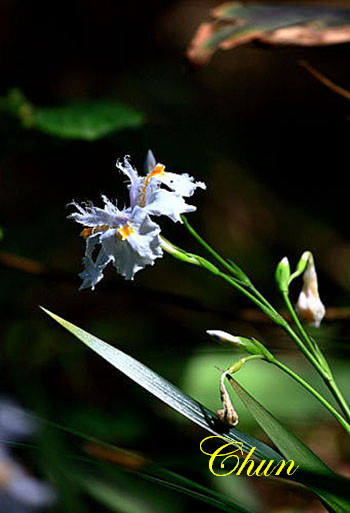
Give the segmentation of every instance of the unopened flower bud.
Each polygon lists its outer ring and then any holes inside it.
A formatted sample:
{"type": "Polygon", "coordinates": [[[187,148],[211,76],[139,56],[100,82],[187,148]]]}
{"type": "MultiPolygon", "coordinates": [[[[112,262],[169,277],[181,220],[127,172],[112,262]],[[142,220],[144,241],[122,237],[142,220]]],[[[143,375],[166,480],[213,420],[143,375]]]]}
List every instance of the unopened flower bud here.
{"type": "Polygon", "coordinates": [[[305,270],[307,266],[309,260],[313,258],[312,253],[309,251],[305,251],[302,255],[296,267],[296,271],[298,274],[298,275],[302,274],[305,270]]]}
{"type": "Polygon", "coordinates": [[[321,322],[325,315],[326,310],[320,299],[318,289],[318,282],[313,257],[311,253],[307,251],[308,255],[307,265],[303,275],[304,284],[296,305],[296,310],[300,318],[308,322],[315,327],[319,327],[321,322]]]}
{"type": "Polygon", "coordinates": [[[233,345],[242,346],[242,342],[241,337],[238,337],[228,333],[222,330],[207,330],[206,333],[211,336],[212,336],[217,339],[221,342],[227,342],[233,344],[233,345]]]}
{"type": "Polygon", "coordinates": [[[296,270],[291,275],[289,280],[289,284],[296,278],[303,274],[307,266],[308,261],[310,257],[310,254],[312,258],[312,255],[310,251],[305,251],[302,255],[296,267],[296,270]]]}
{"type": "Polygon", "coordinates": [[[271,362],[274,358],[273,356],[263,344],[257,340],[253,338],[249,338],[237,336],[228,333],[221,330],[207,330],[208,334],[216,338],[222,342],[226,342],[230,343],[251,355],[258,355],[271,362]]]}
{"type": "Polygon", "coordinates": [[[275,274],[275,278],[278,286],[281,292],[288,292],[291,273],[290,272],[290,267],[289,262],[287,257],[284,257],[279,263],[277,266],[275,274]]]}

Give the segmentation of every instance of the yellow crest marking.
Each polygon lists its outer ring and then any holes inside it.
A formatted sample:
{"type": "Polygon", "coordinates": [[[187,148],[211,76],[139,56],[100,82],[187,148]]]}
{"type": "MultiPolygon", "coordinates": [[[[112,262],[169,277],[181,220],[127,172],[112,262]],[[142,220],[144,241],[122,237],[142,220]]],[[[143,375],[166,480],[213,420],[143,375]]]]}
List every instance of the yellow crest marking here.
{"type": "Polygon", "coordinates": [[[128,238],[131,234],[135,233],[135,229],[131,226],[127,224],[125,224],[125,225],[118,229],[117,231],[117,235],[120,240],[124,240],[128,238]]]}
{"type": "Polygon", "coordinates": [[[157,164],[154,168],[145,178],[144,183],[141,190],[139,200],[139,204],[142,208],[143,207],[145,206],[146,199],[146,195],[147,187],[151,179],[155,176],[160,175],[164,175],[164,172],[165,166],[161,164],[157,164]]]}

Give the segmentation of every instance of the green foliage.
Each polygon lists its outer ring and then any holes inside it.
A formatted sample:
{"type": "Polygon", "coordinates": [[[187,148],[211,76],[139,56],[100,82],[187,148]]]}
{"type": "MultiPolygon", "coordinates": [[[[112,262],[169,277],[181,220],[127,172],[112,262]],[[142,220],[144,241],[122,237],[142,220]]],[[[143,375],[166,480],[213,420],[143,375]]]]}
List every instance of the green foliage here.
{"type": "Polygon", "coordinates": [[[111,102],[101,101],[95,101],[69,105],[62,107],[37,109],[34,119],[34,126],[43,132],[60,137],[74,139],[95,140],[104,137],[109,134],[128,128],[132,128],[140,126],[143,122],[143,116],[133,109],[124,105],[111,102]]]}
{"type": "Polygon", "coordinates": [[[32,105],[18,89],[12,89],[5,98],[1,100],[1,108],[18,117],[25,128],[34,128],[44,133],[63,138],[93,141],[128,128],[139,128],[144,122],[144,116],[139,112],[129,106],[111,101],[99,100],[74,103],[56,107],[44,108],[32,105]]]}
{"type": "Polygon", "coordinates": [[[43,308],[43,310],[50,316],[80,340],[112,365],[155,396],[186,417],[203,428],[212,433],[220,436],[224,431],[226,437],[230,438],[235,441],[240,441],[244,450],[249,451],[252,447],[256,448],[255,455],[260,458],[280,460],[280,455],[275,451],[265,444],[247,435],[232,427],[229,428],[218,421],[218,417],[212,412],[204,406],[185,394],[176,387],[144,365],[128,355],[85,331],[80,328],[43,308]]]}
{"type": "MultiPolygon", "coordinates": [[[[324,462],[287,428],[283,425],[267,410],[240,385],[231,377],[229,377],[231,384],[249,411],[262,428],[279,449],[285,458],[294,460],[300,467],[300,471],[305,471],[308,473],[316,473],[325,478],[326,483],[328,479],[337,476],[324,462]]],[[[337,513],[347,513],[349,501],[323,490],[317,486],[309,486],[313,491],[337,513]]],[[[343,485],[344,491],[348,488],[348,482],[344,479],[343,485]]],[[[300,474],[299,469],[295,475],[300,474]]],[[[304,475],[302,481],[305,481],[304,475]]]]}
{"type": "MultiPolygon", "coordinates": [[[[331,511],[338,513],[346,513],[347,501],[333,493],[333,487],[337,492],[346,481],[335,474],[306,446],[292,433],[278,422],[266,409],[231,378],[230,379],[235,389],[250,411],[271,439],[281,451],[284,457],[295,460],[301,468],[301,472],[294,474],[291,479],[308,485],[326,503],[331,507],[331,511]],[[313,486],[316,481],[317,486],[313,486]]],[[[183,393],[167,381],[133,358],[54,314],[44,309],[45,312],[85,344],[107,361],[142,386],[151,393],[182,414],[215,435],[222,435],[223,431],[219,425],[216,416],[204,406],[183,393]]],[[[227,426],[225,430],[225,437],[234,441],[241,441],[245,452],[249,449],[256,447],[255,457],[262,459],[273,459],[279,461],[281,456],[266,445],[242,433],[236,429],[227,426]]]]}
{"type": "MultiPolygon", "coordinates": [[[[128,479],[123,480],[121,474],[126,472],[137,478],[141,478],[163,488],[189,497],[195,500],[203,502],[227,513],[252,513],[250,509],[227,497],[180,474],[167,469],[134,452],[104,442],[81,431],[41,418],[40,421],[46,426],[45,435],[41,443],[46,446],[43,452],[46,465],[50,470],[59,493],[62,503],[76,512],[81,499],[81,492],[86,493],[112,510],[128,513],[143,510],[148,513],[150,507],[145,488],[142,496],[128,489],[134,484],[128,479]],[[68,447],[60,436],[61,432],[72,435],[83,441],[91,443],[101,449],[106,450],[111,457],[111,461],[95,458],[70,454],[68,447]],[[91,463],[88,474],[86,466],[76,465],[80,461],[91,463]],[[90,473],[93,468],[94,472],[90,473]]],[[[152,511],[159,511],[155,505],[152,511]]],[[[141,488],[138,482],[137,490],[141,488]]]]}

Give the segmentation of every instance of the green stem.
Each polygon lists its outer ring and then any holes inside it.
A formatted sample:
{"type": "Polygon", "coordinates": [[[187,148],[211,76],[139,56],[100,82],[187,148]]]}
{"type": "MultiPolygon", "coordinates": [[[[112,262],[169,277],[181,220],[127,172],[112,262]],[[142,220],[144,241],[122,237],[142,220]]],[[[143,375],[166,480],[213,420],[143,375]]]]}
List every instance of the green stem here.
{"type": "Polygon", "coordinates": [[[238,290],[253,302],[274,322],[283,328],[293,340],[304,355],[322,376],[324,377],[324,370],[318,361],[310,351],[305,346],[300,338],[285,319],[276,312],[273,307],[269,307],[239,283],[233,278],[222,272],[217,268],[211,264],[210,267],[205,268],[211,273],[218,276],[238,290]]]}
{"type": "Polygon", "coordinates": [[[339,389],[335,381],[333,376],[329,377],[331,378],[325,379],[325,382],[327,386],[333,395],[336,399],[341,409],[345,415],[347,420],[350,422],[350,409],[347,403],[339,389]]]}
{"type": "Polygon", "coordinates": [[[350,425],[326,399],[320,394],[308,383],[302,378],[292,370],[281,362],[275,359],[271,363],[275,365],[290,376],[296,381],[300,384],[312,394],[323,406],[327,408],[332,415],[337,418],[341,425],[345,428],[348,433],[350,433],[350,425]]]}
{"type": "MultiPolygon", "coordinates": [[[[239,284],[236,280],[232,279],[225,274],[219,272],[220,277],[229,283],[251,300],[274,322],[283,328],[297,345],[304,355],[316,369],[319,373],[324,372],[321,365],[316,358],[304,344],[298,335],[294,331],[289,324],[275,309],[254,286],[247,277],[246,287],[239,284]]],[[[216,260],[231,273],[235,274],[235,268],[232,266],[211,247],[197,232],[189,223],[185,216],[181,216],[184,223],[187,229],[191,234],[216,260]]],[[[245,273],[241,272],[246,276],[245,273]]]]}
{"type": "MultiPolygon", "coordinates": [[[[325,374],[321,365],[315,357],[303,343],[299,336],[294,331],[287,321],[283,318],[265,298],[254,286],[246,275],[241,271],[244,276],[246,276],[246,286],[242,286],[236,279],[232,278],[221,272],[216,267],[217,271],[213,273],[218,275],[250,299],[274,322],[283,328],[289,335],[297,345],[304,355],[322,376],[325,374]]],[[[235,274],[235,268],[216,252],[197,232],[189,223],[184,215],[181,217],[187,229],[196,240],[226,269],[231,273],[235,274]]],[[[212,272],[214,270],[208,269],[212,272]]]]}
{"type": "Polygon", "coordinates": [[[277,311],[275,309],[267,299],[260,293],[258,289],[257,290],[253,284],[251,284],[250,289],[256,296],[259,299],[270,308],[275,312],[277,313],[277,311]]]}
{"type": "MultiPolygon", "coordinates": [[[[332,375],[324,369],[318,360],[303,343],[300,338],[290,325],[255,288],[251,283],[250,287],[254,291],[252,292],[243,285],[241,281],[227,275],[206,259],[197,255],[191,254],[171,244],[166,239],[162,238],[162,248],[176,258],[191,264],[200,266],[216,276],[218,276],[239,291],[257,305],[271,320],[284,329],[287,333],[297,345],[301,351],[323,378],[339,404],[343,412],[350,418],[350,412],[347,405],[335,383],[332,375]]],[[[232,272],[230,264],[223,259],[220,255],[207,244],[187,222],[184,218],[186,226],[199,242],[221,263],[232,272]]]]}
{"type": "Polygon", "coordinates": [[[216,272],[210,271],[214,274],[220,277],[225,281],[238,290],[247,297],[253,302],[274,322],[279,325],[283,327],[284,319],[274,309],[267,305],[259,299],[253,294],[233,278],[222,272],[218,268],[216,272]]]}
{"type": "Polygon", "coordinates": [[[310,362],[321,376],[324,378],[325,376],[325,372],[323,368],[317,359],[309,350],[303,343],[299,336],[297,335],[290,325],[286,322],[286,323],[283,327],[283,328],[296,344],[300,350],[304,355],[310,362]]]}
{"type": "MultiPolygon", "coordinates": [[[[233,266],[216,252],[198,233],[190,224],[187,219],[183,214],[181,218],[185,226],[189,232],[218,262],[226,269],[231,273],[234,272],[233,266]]],[[[249,281],[248,277],[247,278],[249,281]]]]}
{"type": "Polygon", "coordinates": [[[288,310],[295,324],[304,340],[309,347],[309,348],[315,355],[315,350],[314,345],[311,340],[309,336],[305,330],[297,315],[293,306],[289,298],[289,293],[287,292],[283,292],[282,295],[288,310]]]}
{"type": "Polygon", "coordinates": [[[274,312],[275,315],[279,315],[278,313],[265,297],[256,289],[249,278],[236,264],[234,265],[225,259],[201,237],[195,229],[191,226],[186,217],[183,214],[181,217],[183,221],[185,226],[189,232],[208,252],[210,254],[232,275],[235,277],[239,274],[239,280],[255,295],[257,299],[269,309],[274,312]]]}
{"type": "Polygon", "coordinates": [[[304,328],[297,315],[293,307],[289,298],[288,292],[284,292],[283,295],[285,303],[292,318],[298,329],[305,341],[309,346],[315,356],[318,360],[322,368],[322,372],[321,374],[323,379],[345,415],[348,421],[350,421],[350,410],[348,405],[337,385],[331,370],[325,357],[317,345],[311,339],[304,328]]]}

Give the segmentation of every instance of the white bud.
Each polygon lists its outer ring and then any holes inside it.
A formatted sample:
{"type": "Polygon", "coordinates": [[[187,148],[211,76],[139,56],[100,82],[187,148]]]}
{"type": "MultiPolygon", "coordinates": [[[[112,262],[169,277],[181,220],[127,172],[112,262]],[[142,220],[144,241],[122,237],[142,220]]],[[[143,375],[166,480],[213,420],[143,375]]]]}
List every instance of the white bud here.
{"type": "Polygon", "coordinates": [[[313,257],[311,253],[309,253],[307,265],[303,275],[304,284],[296,305],[296,310],[300,318],[308,322],[315,327],[319,327],[321,322],[325,315],[326,310],[320,299],[318,289],[318,282],[313,257]]]}
{"type": "Polygon", "coordinates": [[[237,345],[242,345],[242,342],[239,337],[233,335],[221,330],[207,330],[206,332],[207,334],[216,338],[220,341],[223,342],[228,342],[237,345]]]}

